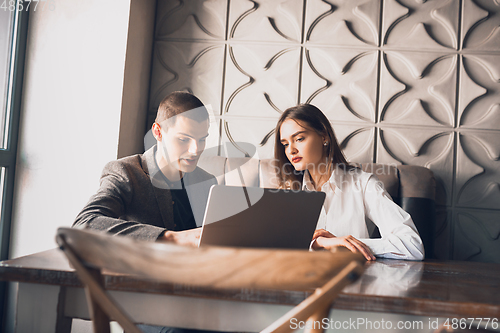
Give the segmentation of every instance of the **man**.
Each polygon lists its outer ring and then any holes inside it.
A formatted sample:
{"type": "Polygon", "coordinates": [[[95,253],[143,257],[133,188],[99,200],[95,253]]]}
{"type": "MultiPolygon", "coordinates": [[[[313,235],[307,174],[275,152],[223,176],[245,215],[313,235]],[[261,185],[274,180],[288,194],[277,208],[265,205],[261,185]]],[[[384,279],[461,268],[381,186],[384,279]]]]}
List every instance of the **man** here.
{"type": "Polygon", "coordinates": [[[137,239],[155,241],[170,241],[178,244],[196,246],[199,240],[201,225],[210,187],[217,183],[213,176],[197,167],[198,160],[205,147],[205,141],[208,135],[209,115],[202,102],[193,95],[185,92],[174,92],[166,97],[159,105],[156,120],[152,127],[152,132],[157,144],[143,154],[134,155],[110,162],[105,167],[101,177],[99,189],[76,218],[73,227],[85,227],[96,230],[101,230],[113,234],[130,236],[137,239]]]}

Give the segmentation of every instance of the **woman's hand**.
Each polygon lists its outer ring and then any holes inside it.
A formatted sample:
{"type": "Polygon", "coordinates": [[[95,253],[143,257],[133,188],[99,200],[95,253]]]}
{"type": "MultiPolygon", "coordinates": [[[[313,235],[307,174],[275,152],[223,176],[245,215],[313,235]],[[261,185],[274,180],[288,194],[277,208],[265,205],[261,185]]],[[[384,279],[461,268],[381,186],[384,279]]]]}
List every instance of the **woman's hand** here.
{"type": "MultiPolygon", "coordinates": [[[[323,248],[329,250],[341,246],[346,248],[353,252],[361,252],[366,259],[370,261],[377,260],[367,245],[350,235],[341,237],[336,237],[327,231],[325,230],[321,233],[327,235],[327,236],[322,236],[318,236],[313,244],[313,249],[319,249],[323,248]],[[328,234],[332,235],[328,237],[328,234]],[[328,233],[326,234],[324,232],[328,233]]],[[[314,235],[316,236],[316,231],[314,235]]],[[[319,231],[324,229],[320,229],[319,231]]]]}
{"type": "Polygon", "coordinates": [[[318,229],[314,232],[312,240],[314,240],[318,238],[319,237],[332,238],[337,236],[334,235],[328,231],[324,229],[318,229]]]}

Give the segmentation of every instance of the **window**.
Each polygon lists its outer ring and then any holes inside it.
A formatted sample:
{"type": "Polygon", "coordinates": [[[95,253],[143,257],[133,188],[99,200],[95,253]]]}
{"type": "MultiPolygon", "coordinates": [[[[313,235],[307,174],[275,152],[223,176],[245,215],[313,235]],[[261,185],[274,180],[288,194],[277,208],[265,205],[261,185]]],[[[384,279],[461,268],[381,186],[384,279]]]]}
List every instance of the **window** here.
{"type": "Polygon", "coordinates": [[[5,135],[6,133],[5,128],[7,112],[9,99],[9,89],[11,86],[9,82],[11,78],[10,73],[10,59],[12,54],[13,28],[13,20],[14,22],[16,11],[0,10],[0,113],[0,147],[5,148],[6,144],[5,135]]]}
{"type": "MultiPolygon", "coordinates": [[[[27,32],[28,12],[19,11],[17,6],[0,7],[0,260],[8,259],[11,222],[11,216],[13,195],[19,121],[22,87],[22,83],[27,32]]],[[[4,322],[5,308],[5,301],[6,283],[0,283],[0,322],[4,322]]],[[[4,331],[1,326],[0,331],[4,331]]],[[[4,1],[0,0],[0,4],[4,1]]]]}

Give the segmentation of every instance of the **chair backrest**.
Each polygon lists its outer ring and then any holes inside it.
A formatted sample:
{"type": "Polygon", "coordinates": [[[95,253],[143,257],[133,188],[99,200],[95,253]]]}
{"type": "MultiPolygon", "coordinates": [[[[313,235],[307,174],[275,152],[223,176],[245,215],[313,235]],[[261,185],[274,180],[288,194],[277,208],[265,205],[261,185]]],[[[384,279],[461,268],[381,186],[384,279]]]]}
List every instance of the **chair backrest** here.
{"type": "Polygon", "coordinates": [[[59,228],[58,233],[59,237],[63,237],[68,245],[71,246],[85,265],[100,268],[104,268],[119,273],[129,274],[146,279],[178,284],[222,289],[245,288],[251,286],[261,289],[308,290],[321,286],[347,263],[353,260],[361,261],[360,256],[347,253],[313,252],[301,250],[284,250],[250,249],[223,247],[202,247],[198,248],[181,246],[170,243],[137,241],[127,237],[112,237],[108,235],[91,231],[68,228],[59,228]]]}
{"type": "MultiPolygon", "coordinates": [[[[313,252],[297,250],[244,249],[215,247],[193,248],[166,243],[137,241],[127,237],[111,236],[96,232],[67,228],[59,228],[56,238],[57,242],[75,268],[78,275],[92,296],[88,303],[101,309],[90,308],[90,313],[107,312],[107,322],[110,317],[115,318],[127,331],[136,332],[130,319],[107,294],[99,272],[103,268],[110,271],[134,276],[139,279],[222,290],[227,289],[272,289],[308,291],[315,288],[323,287],[322,292],[313,294],[314,297],[292,315],[307,318],[316,311],[317,306],[324,306],[326,298],[328,306],[339,291],[363,272],[362,264],[365,260],[361,254],[348,252],[313,252]]],[[[286,319],[281,319],[280,330],[286,327],[286,319]]]]}
{"type": "MultiPolygon", "coordinates": [[[[420,235],[423,242],[427,259],[434,257],[434,242],[436,214],[435,204],[436,182],[432,171],[426,168],[420,166],[398,165],[397,166],[391,165],[371,163],[366,163],[360,165],[363,170],[377,175],[387,191],[396,203],[412,216],[413,221],[420,235]]],[[[374,234],[379,233],[375,228],[374,234]]],[[[376,237],[373,233],[371,237],[376,237]]]]}
{"type": "MultiPolygon", "coordinates": [[[[431,170],[420,166],[398,165],[393,165],[373,163],[358,164],[364,171],[376,174],[395,202],[411,215],[424,244],[426,254],[426,258],[433,258],[434,249],[435,219],[436,219],[435,206],[436,181],[431,170]]],[[[199,166],[217,177],[218,183],[222,185],[262,187],[269,188],[276,188],[278,184],[272,159],[234,158],[229,158],[218,156],[200,158],[199,166]]],[[[380,237],[377,228],[373,225],[368,225],[372,238],[380,237]]]]}

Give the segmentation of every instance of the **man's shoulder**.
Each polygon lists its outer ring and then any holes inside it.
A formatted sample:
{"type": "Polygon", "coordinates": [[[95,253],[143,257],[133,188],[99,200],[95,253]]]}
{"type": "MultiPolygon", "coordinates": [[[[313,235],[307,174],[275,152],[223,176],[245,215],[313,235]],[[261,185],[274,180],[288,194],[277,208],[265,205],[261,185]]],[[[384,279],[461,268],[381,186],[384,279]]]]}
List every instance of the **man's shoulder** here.
{"type": "Polygon", "coordinates": [[[142,173],[147,172],[147,167],[145,161],[146,161],[145,157],[147,152],[143,154],[137,154],[128,156],[115,160],[108,162],[105,166],[103,170],[103,174],[116,173],[122,174],[124,173],[128,174],[131,173],[138,172],[142,173]]]}
{"type": "Polygon", "coordinates": [[[139,167],[141,164],[142,154],[135,154],[137,155],[132,155],[108,162],[105,167],[105,169],[118,170],[129,167],[139,167]]]}

